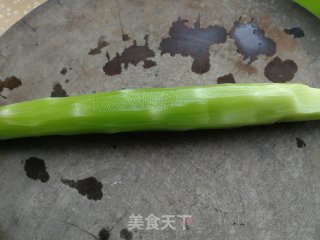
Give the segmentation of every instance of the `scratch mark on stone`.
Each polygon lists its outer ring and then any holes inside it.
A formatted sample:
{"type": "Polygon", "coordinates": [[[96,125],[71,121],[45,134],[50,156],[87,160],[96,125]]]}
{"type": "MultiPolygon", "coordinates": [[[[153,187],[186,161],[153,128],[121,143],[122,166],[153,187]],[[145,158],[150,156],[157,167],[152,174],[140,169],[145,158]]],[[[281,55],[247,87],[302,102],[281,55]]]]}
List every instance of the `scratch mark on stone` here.
{"type": "Polygon", "coordinates": [[[36,32],[36,28],[32,27],[31,25],[24,20],[21,21],[30,29],[34,32],[36,32]]]}
{"type": "Polygon", "coordinates": [[[124,32],[123,26],[120,13],[120,10],[118,10],[118,14],[119,18],[120,26],[122,34],[122,40],[125,41],[129,41],[130,39],[129,35],[125,33],[124,32]]]}
{"type": "Polygon", "coordinates": [[[109,230],[110,233],[123,219],[129,211],[127,208],[124,213],[121,217],[109,230]]]}
{"type": "Polygon", "coordinates": [[[76,228],[85,233],[89,235],[93,238],[97,240],[99,240],[98,237],[97,237],[93,234],[77,225],[63,220],[58,219],[54,219],[56,220],[64,223],[71,226],[76,228]]]}

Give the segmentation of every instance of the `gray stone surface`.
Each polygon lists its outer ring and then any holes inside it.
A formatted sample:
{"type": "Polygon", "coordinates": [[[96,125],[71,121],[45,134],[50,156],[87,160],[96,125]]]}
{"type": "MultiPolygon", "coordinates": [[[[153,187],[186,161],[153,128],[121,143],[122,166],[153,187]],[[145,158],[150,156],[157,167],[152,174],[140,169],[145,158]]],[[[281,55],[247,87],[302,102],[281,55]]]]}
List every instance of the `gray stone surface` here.
{"type": "MultiPolygon", "coordinates": [[[[320,239],[320,154],[319,150],[320,122],[308,122],[228,130],[191,132],[185,133],[146,133],[23,139],[0,142],[0,240],[39,239],[94,239],[87,231],[96,236],[102,228],[112,229],[110,239],[120,239],[120,231],[128,226],[128,221],[131,214],[147,216],[192,214],[193,223],[190,229],[183,231],[181,226],[177,226],[177,230],[134,230],[132,239],[320,239]],[[90,200],[60,182],[60,178],[81,179],[93,176],[103,184],[103,199],[96,201],[90,200]],[[22,161],[34,156],[44,160],[50,177],[49,181],[45,183],[27,178],[22,161]],[[303,148],[297,148],[296,137],[301,138],[307,145],[303,148]]],[[[101,0],[55,1],[51,0],[34,11],[13,27],[0,38],[0,80],[13,75],[21,79],[23,85],[11,91],[5,89],[1,94],[7,98],[0,98],[0,104],[6,104],[50,96],[54,84],[59,83],[71,95],[125,88],[154,87],[165,87],[214,83],[219,76],[233,73],[236,82],[268,82],[263,73],[264,68],[273,57],[260,56],[252,64],[256,73],[249,74],[232,40],[220,45],[212,45],[210,49],[211,71],[201,75],[191,71],[192,58],[188,57],[161,55],[158,49],[162,38],[167,37],[172,23],[180,17],[190,20],[190,27],[200,13],[202,27],[218,23],[229,31],[240,15],[246,20],[254,19],[277,44],[277,56],[295,61],[299,68],[292,82],[301,82],[319,88],[320,72],[319,21],[289,1],[209,0],[121,0],[117,1],[101,0]],[[157,66],[145,70],[140,62],[137,66],[131,65],[119,75],[106,76],[102,68],[107,61],[106,50],[113,57],[136,39],[139,46],[143,45],[145,34],[149,34],[149,48],[155,51],[157,66]],[[295,39],[284,33],[283,28],[302,27],[306,34],[304,38],[295,39]],[[101,35],[110,44],[97,55],[88,55],[89,50],[95,47],[101,35]],[[120,13],[124,32],[130,36],[130,41],[123,42],[118,13],[120,13]],[[64,66],[69,70],[64,76],[59,73],[64,66]]]]}

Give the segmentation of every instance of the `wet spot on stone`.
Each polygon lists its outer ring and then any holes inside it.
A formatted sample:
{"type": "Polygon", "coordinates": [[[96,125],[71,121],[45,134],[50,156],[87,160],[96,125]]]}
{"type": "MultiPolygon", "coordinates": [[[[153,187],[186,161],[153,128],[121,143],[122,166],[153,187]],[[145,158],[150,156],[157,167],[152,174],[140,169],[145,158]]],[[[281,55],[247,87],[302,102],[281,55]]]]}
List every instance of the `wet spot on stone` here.
{"type": "Polygon", "coordinates": [[[34,180],[39,180],[44,183],[48,181],[50,177],[47,171],[46,172],[46,168],[44,160],[35,157],[31,157],[25,161],[24,169],[28,177],[34,180]]]}
{"type": "Polygon", "coordinates": [[[110,232],[106,229],[104,228],[102,229],[101,229],[98,235],[99,236],[99,240],[108,240],[110,236],[110,232]]]}
{"type": "Polygon", "coordinates": [[[288,34],[293,36],[295,38],[301,38],[305,36],[304,32],[301,28],[297,27],[293,27],[295,28],[288,29],[284,29],[284,32],[288,34]]]}
{"type": "Polygon", "coordinates": [[[66,75],[67,71],[68,71],[67,68],[63,67],[65,68],[62,68],[62,70],[60,72],[61,75],[66,75]]]}
{"type": "Polygon", "coordinates": [[[4,88],[6,88],[10,90],[12,90],[22,85],[22,84],[21,80],[14,76],[13,76],[6,78],[3,82],[0,78],[0,93],[2,92],[4,88]]]}
{"type": "Polygon", "coordinates": [[[305,148],[306,147],[306,143],[301,139],[302,138],[296,137],[296,141],[298,149],[299,148],[305,148]]]}
{"type": "Polygon", "coordinates": [[[87,197],[90,200],[101,200],[103,196],[102,189],[103,186],[101,182],[97,181],[97,179],[93,177],[91,177],[81,180],[73,181],[75,180],[61,179],[61,181],[62,183],[69,186],[69,187],[77,189],[80,194],[87,197]]]}
{"type": "Polygon", "coordinates": [[[97,47],[92,49],[91,48],[88,54],[91,55],[95,55],[100,54],[102,49],[109,45],[109,43],[105,41],[105,36],[101,36],[98,40],[97,45],[97,47]]]}
{"type": "Polygon", "coordinates": [[[200,15],[197,20],[194,24],[194,28],[189,28],[186,24],[187,20],[179,18],[177,21],[173,22],[171,27],[169,31],[169,37],[162,40],[160,44],[161,55],[169,53],[171,57],[179,54],[184,57],[190,56],[194,60],[191,68],[193,72],[200,74],[207,73],[210,69],[210,61],[209,57],[210,55],[209,50],[211,45],[226,42],[227,37],[227,33],[224,27],[216,25],[205,28],[200,28],[200,15]]]}
{"type": "Polygon", "coordinates": [[[53,86],[53,91],[51,93],[51,97],[68,97],[67,92],[62,88],[61,84],[57,83],[53,86]]]}
{"type": "Polygon", "coordinates": [[[129,47],[124,49],[124,50],[121,54],[117,53],[115,57],[111,60],[110,61],[110,56],[108,52],[106,54],[108,61],[103,68],[105,74],[111,76],[121,74],[122,70],[122,64],[124,64],[124,68],[127,69],[130,63],[131,64],[135,66],[140,62],[144,62],[144,68],[148,68],[152,67],[156,65],[155,61],[148,59],[154,57],[155,55],[154,51],[149,48],[148,41],[148,35],[146,35],[144,39],[145,39],[145,45],[141,46],[137,45],[137,43],[134,39],[133,45],[129,46],[129,47]]]}
{"type": "Polygon", "coordinates": [[[130,240],[134,237],[133,236],[132,232],[125,228],[121,230],[120,233],[120,238],[121,238],[125,240],[130,240]]]}
{"type": "Polygon", "coordinates": [[[245,72],[249,74],[249,75],[253,74],[257,74],[257,69],[253,66],[250,64],[245,63],[241,61],[237,61],[236,60],[235,65],[239,71],[245,72]]]}
{"type": "Polygon", "coordinates": [[[249,59],[249,64],[256,60],[258,55],[263,54],[261,55],[272,56],[276,53],[276,43],[271,39],[265,36],[265,32],[261,29],[259,27],[253,20],[247,23],[241,23],[241,18],[235,22],[233,27],[230,32],[229,35],[235,42],[236,47],[238,52],[244,55],[244,59],[249,59]]]}
{"type": "Polygon", "coordinates": [[[227,74],[229,75],[225,75],[218,78],[217,81],[218,84],[231,83],[235,83],[235,80],[233,74],[227,74]]]}
{"type": "Polygon", "coordinates": [[[295,73],[297,72],[298,68],[297,64],[293,61],[288,59],[289,60],[282,61],[279,57],[275,57],[271,62],[269,62],[265,68],[264,73],[267,78],[272,82],[280,83],[284,83],[290,81],[294,78],[295,73]]]}

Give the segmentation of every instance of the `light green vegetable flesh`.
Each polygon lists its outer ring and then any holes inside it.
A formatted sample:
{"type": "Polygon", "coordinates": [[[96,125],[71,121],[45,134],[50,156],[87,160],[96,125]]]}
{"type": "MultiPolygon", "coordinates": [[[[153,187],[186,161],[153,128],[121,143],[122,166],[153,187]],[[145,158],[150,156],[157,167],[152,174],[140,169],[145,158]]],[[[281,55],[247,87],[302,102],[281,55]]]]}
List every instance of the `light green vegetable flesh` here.
{"type": "Polygon", "coordinates": [[[228,84],[190,87],[147,89],[125,90],[63,98],[48,98],[19,103],[0,107],[0,139],[6,139],[30,136],[57,135],[68,135],[90,133],[109,133],[156,130],[180,131],[196,129],[227,128],[264,124],[287,121],[299,121],[320,119],[320,89],[311,88],[301,84],[274,84],[228,84]]]}
{"type": "Polygon", "coordinates": [[[298,3],[307,9],[311,12],[316,16],[320,18],[320,0],[294,0],[298,3]]]}

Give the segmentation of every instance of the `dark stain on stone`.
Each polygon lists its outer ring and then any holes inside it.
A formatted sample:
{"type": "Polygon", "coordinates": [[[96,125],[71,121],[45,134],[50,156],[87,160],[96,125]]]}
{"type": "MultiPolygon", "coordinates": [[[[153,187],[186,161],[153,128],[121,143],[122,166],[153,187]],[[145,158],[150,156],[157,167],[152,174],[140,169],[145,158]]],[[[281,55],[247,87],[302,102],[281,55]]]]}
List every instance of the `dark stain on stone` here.
{"type": "Polygon", "coordinates": [[[132,240],[133,236],[132,232],[125,228],[121,230],[120,233],[120,238],[124,239],[125,240],[132,240]]]}
{"type": "Polygon", "coordinates": [[[190,230],[191,228],[191,226],[186,224],[185,226],[186,230],[190,230]]]}
{"type": "Polygon", "coordinates": [[[65,83],[69,83],[70,81],[71,80],[67,79],[66,78],[65,83]]]}
{"type": "Polygon", "coordinates": [[[110,237],[110,233],[107,229],[103,228],[104,229],[101,229],[98,235],[99,236],[99,240],[108,240],[110,237]]]}
{"type": "Polygon", "coordinates": [[[21,80],[14,76],[13,76],[6,78],[3,82],[0,78],[0,93],[2,92],[4,88],[6,88],[10,90],[12,90],[22,85],[22,84],[21,80]]]}
{"type": "Polygon", "coordinates": [[[68,71],[67,68],[63,67],[65,68],[62,68],[62,70],[60,72],[61,75],[66,75],[67,71],[68,71]]]}
{"type": "Polygon", "coordinates": [[[102,189],[103,186],[101,182],[97,181],[97,179],[93,177],[91,177],[81,180],[73,181],[75,180],[61,179],[61,181],[62,183],[68,185],[69,187],[77,189],[80,194],[87,197],[90,200],[101,200],[103,196],[102,189]]]}
{"type": "Polygon", "coordinates": [[[47,171],[46,172],[46,168],[44,160],[35,157],[31,157],[25,161],[24,169],[28,177],[34,180],[39,180],[44,183],[48,181],[50,177],[47,171]]]}
{"type": "Polygon", "coordinates": [[[123,32],[122,36],[122,40],[125,41],[129,41],[130,39],[129,35],[128,34],[124,34],[123,32]]]}
{"type": "Polygon", "coordinates": [[[236,226],[245,226],[246,224],[242,222],[237,223],[239,222],[233,222],[233,225],[236,226]]]}
{"type": "Polygon", "coordinates": [[[219,84],[230,83],[236,83],[234,78],[233,74],[230,73],[230,74],[222,76],[217,79],[217,83],[219,84]]]}
{"type": "Polygon", "coordinates": [[[306,143],[301,139],[302,138],[296,137],[296,141],[298,149],[299,148],[305,148],[306,147],[306,143]]]}
{"type": "Polygon", "coordinates": [[[248,73],[249,75],[253,74],[257,74],[257,69],[253,66],[250,64],[245,63],[242,61],[237,61],[234,63],[238,70],[244,72],[248,73]]]}
{"type": "Polygon", "coordinates": [[[156,65],[156,62],[147,58],[153,58],[155,55],[154,51],[149,48],[148,41],[148,35],[146,35],[144,39],[145,39],[145,45],[141,46],[138,46],[136,41],[134,39],[133,45],[126,48],[124,50],[121,54],[117,53],[115,57],[111,60],[110,61],[110,56],[108,52],[106,54],[108,61],[103,68],[104,71],[106,75],[110,75],[111,76],[121,74],[122,68],[121,64],[124,64],[124,68],[127,69],[130,63],[131,64],[135,66],[140,62],[144,62],[144,65],[143,65],[145,69],[150,68],[156,65]]]}
{"type": "Polygon", "coordinates": [[[97,46],[98,47],[91,49],[90,50],[88,54],[91,55],[95,55],[100,54],[102,49],[109,45],[109,43],[105,41],[105,37],[103,36],[102,36],[98,39],[97,46]]]}
{"type": "Polygon", "coordinates": [[[171,57],[179,54],[184,57],[190,56],[194,60],[191,68],[193,72],[200,74],[207,73],[210,69],[210,61],[209,57],[210,55],[209,50],[211,45],[226,42],[227,37],[227,33],[224,27],[216,25],[205,28],[200,28],[200,15],[194,24],[194,28],[189,28],[186,24],[187,20],[179,18],[177,21],[173,22],[171,27],[169,31],[169,37],[162,40],[160,44],[161,55],[169,53],[171,57]]]}
{"type": "Polygon", "coordinates": [[[304,32],[301,28],[297,27],[293,27],[295,28],[288,29],[284,29],[284,32],[290,35],[293,35],[294,38],[301,38],[305,36],[304,32]]]}
{"type": "Polygon", "coordinates": [[[271,62],[269,62],[265,68],[264,73],[267,78],[272,82],[280,83],[284,83],[290,81],[294,78],[295,73],[297,72],[298,68],[297,64],[293,61],[288,59],[289,60],[282,61],[279,57],[275,57],[271,62]]]}
{"type": "Polygon", "coordinates": [[[51,97],[68,97],[67,92],[62,88],[61,84],[57,83],[53,86],[53,91],[51,93],[51,97]]]}
{"type": "Polygon", "coordinates": [[[156,66],[156,62],[151,60],[145,60],[144,63],[143,67],[146,69],[156,66]]]}
{"type": "Polygon", "coordinates": [[[244,59],[249,59],[249,64],[256,60],[258,55],[262,54],[268,56],[273,56],[276,51],[276,43],[272,39],[265,37],[265,32],[261,29],[259,27],[253,20],[247,23],[241,23],[241,18],[233,24],[234,25],[229,34],[230,38],[234,40],[237,47],[237,52],[241,53],[244,57],[244,59]]]}

